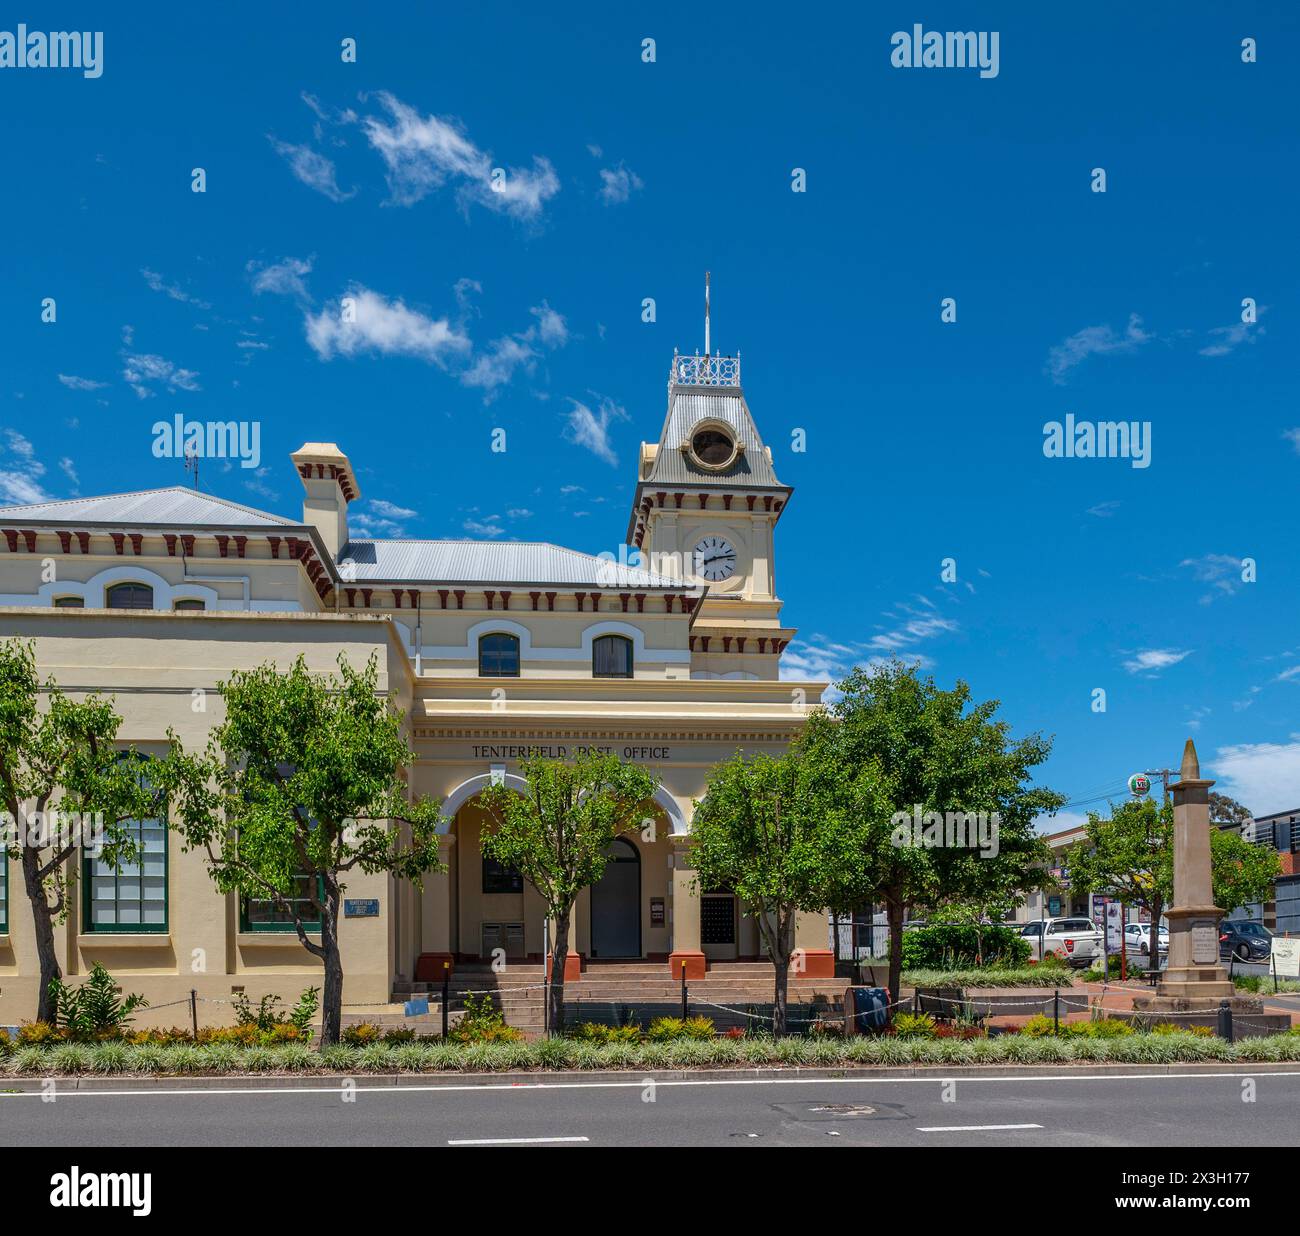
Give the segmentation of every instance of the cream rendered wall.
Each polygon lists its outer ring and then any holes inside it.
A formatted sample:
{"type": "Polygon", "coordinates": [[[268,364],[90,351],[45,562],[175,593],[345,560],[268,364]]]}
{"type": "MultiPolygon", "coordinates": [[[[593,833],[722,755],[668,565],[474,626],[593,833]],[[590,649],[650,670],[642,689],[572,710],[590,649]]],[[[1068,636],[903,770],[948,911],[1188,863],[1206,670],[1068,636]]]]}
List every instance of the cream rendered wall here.
{"type": "MultiPolygon", "coordinates": [[[[9,609],[0,612],[0,632],[35,642],[41,677],[52,674],[70,697],[93,691],[111,695],[123,720],[120,740],[149,752],[160,752],[170,726],[188,749],[201,748],[223,708],[216,684],[234,669],[251,669],[270,660],[285,669],[300,652],[313,672],[333,672],[340,652],[360,666],[372,652],[379,658],[379,689],[403,684],[402,657],[388,624],[381,619],[242,613],[195,614],[142,611],[9,609]]],[[[254,1000],[273,991],[291,1005],[305,986],[319,985],[320,967],[294,938],[239,933],[236,897],[216,894],[199,853],[184,854],[174,833],[169,838],[169,929],[166,935],[82,933],[79,886],[66,924],[56,929],[56,942],[66,974],[81,975],[99,960],[132,991],[143,993],[154,1007],[137,1015],[137,1025],[186,1024],[187,1006],[159,1007],[200,992],[200,1024],[230,1023],[232,989],[241,985],[254,1000]]],[[[350,873],[346,897],[380,899],[379,918],[345,920],[340,927],[347,1004],[387,1002],[393,973],[390,938],[392,902],[387,877],[350,873]]],[[[10,936],[0,938],[0,1024],[13,1024],[34,1015],[37,979],[30,917],[17,868],[10,863],[10,936]]]]}

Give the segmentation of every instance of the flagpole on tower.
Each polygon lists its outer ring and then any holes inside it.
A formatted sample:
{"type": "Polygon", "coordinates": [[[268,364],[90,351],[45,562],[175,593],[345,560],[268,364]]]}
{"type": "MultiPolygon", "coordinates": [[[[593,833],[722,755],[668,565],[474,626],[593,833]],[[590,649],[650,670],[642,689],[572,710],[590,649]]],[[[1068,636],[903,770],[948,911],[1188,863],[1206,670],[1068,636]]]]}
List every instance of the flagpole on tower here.
{"type": "Polygon", "coordinates": [[[707,358],[710,354],[710,273],[706,270],[705,289],[705,355],[707,358]]]}

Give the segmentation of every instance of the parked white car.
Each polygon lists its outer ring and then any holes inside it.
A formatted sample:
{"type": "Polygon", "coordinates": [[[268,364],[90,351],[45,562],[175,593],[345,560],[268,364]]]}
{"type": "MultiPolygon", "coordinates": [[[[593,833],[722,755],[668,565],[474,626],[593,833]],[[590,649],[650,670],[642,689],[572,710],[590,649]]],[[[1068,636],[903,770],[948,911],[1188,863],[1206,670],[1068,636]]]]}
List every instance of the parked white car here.
{"type": "Polygon", "coordinates": [[[1087,967],[1103,955],[1103,934],[1092,921],[1086,918],[1060,918],[1028,922],[1021,933],[1031,945],[1030,960],[1041,961],[1045,955],[1053,954],[1072,966],[1087,967]]]}
{"type": "MultiPolygon", "coordinates": [[[[1124,930],[1125,949],[1128,953],[1149,956],[1151,951],[1151,924],[1127,923],[1124,930]]],[[[1159,932],[1159,950],[1161,954],[1167,953],[1169,948],[1169,933],[1167,927],[1161,925],[1159,932]]]]}

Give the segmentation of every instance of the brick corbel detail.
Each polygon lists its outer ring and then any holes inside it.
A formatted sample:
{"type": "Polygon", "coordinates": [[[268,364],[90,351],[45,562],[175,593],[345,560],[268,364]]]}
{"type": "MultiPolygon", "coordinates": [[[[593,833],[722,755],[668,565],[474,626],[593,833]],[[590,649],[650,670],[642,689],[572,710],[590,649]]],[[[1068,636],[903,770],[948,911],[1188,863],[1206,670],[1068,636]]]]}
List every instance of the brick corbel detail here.
{"type": "Polygon", "coordinates": [[[500,595],[502,600],[502,611],[508,611],[509,607],[509,603],[512,592],[508,591],[502,591],[500,595]]]}
{"type": "Polygon", "coordinates": [[[243,535],[235,535],[234,539],[236,547],[236,554],[239,559],[244,559],[246,556],[247,536],[243,535]]]}
{"type": "Polygon", "coordinates": [[[36,542],[37,534],[35,530],[22,530],[22,534],[26,543],[27,551],[33,554],[36,550],[36,542]]]}
{"type": "Polygon", "coordinates": [[[64,530],[57,531],[62,553],[66,554],[70,554],[71,550],[71,532],[64,530]]]}
{"type": "Polygon", "coordinates": [[[665,612],[669,613],[673,613],[673,604],[676,594],[665,594],[664,598],[665,602],[665,612]]]}
{"type": "Polygon", "coordinates": [[[452,590],[456,598],[458,610],[463,610],[464,604],[465,590],[461,589],[452,590]]]}
{"type": "Polygon", "coordinates": [[[751,494],[747,496],[747,504],[749,511],[753,511],[756,499],[756,495],[751,494]]]}
{"type": "Polygon", "coordinates": [[[363,588],[361,590],[364,606],[368,608],[371,607],[373,591],[371,588],[363,588]]]}
{"type": "Polygon", "coordinates": [[[546,592],[545,594],[548,604],[548,611],[554,611],[554,606],[557,593],[555,592],[546,592]]]}
{"type": "Polygon", "coordinates": [[[764,655],[766,652],[767,637],[758,637],[759,653],[764,655]]]}
{"type": "Polygon", "coordinates": [[[688,613],[693,613],[697,603],[697,598],[686,596],[684,595],[681,600],[683,612],[688,613]]]}
{"type": "Polygon", "coordinates": [[[394,600],[394,606],[399,609],[402,608],[402,591],[399,589],[393,589],[392,593],[394,600]]]}
{"type": "Polygon", "coordinates": [[[628,612],[631,594],[624,593],[619,595],[619,599],[621,604],[621,609],[624,613],[628,612]]]}
{"type": "Polygon", "coordinates": [[[771,495],[764,495],[764,509],[769,512],[772,510],[773,496],[771,495]]]}
{"type": "Polygon", "coordinates": [[[724,653],[730,653],[731,647],[732,637],[728,636],[723,636],[723,649],[724,653]]]}
{"type": "Polygon", "coordinates": [[[415,609],[419,607],[421,595],[420,590],[408,589],[407,592],[409,607],[415,609]]]}
{"type": "Polygon", "coordinates": [[[184,554],[187,556],[193,556],[195,551],[195,536],[192,534],[181,534],[181,542],[184,554]]]}
{"type": "Polygon", "coordinates": [[[437,591],[440,601],[440,606],[444,611],[447,607],[447,602],[449,594],[449,589],[438,589],[437,591]]]}
{"type": "Polygon", "coordinates": [[[90,553],[90,534],[87,532],[79,531],[75,533],[78,539],[79,548],[81,553],[86,554],[90,553]]]}
{"type": "Polygon", "coordinates": [[[707,493],[702,493],[698,495],[699,506],[701,510],[706,509],[707,505],[708,497],[707,493]]]}
{"type": "Polygon", "coordinates": [[[538,591],[534,591],[529,593],[533,611],[537,611],[539,608],[539,602],[542,594],[538,591]]]}
{"type": "Polygon", "coordinates": [[[163,534],[169,556],[174,557],[176,552],[177,542],[178,538],[176,534],[168,533],[163,534]]]}
{"type": "Polygon", "coordinates": [[[223,534],[215,534],[219,549],[219,555],[222,559],[228,557],[228,552],[230,536],[223,534]]]}
{"type": "Polygon", "coordinates": [[[282,537],[274,535],[268,535],[267,539],[271,549],[272,559],[279,559],[279,549],[282,537]]]}
{"type": "Polygon", "coordinates": [[[635,599],[638,613],[644,612],[644,605],[647,594],[635,594],[634,599],[635,599]]]}
{"type": "Polygon", "coordinates": [[[346,603],[349,608],[355,607],[355,597],[356,589],[351,587],[347,587],[343,589],[346,596],[346,603]]]}
{"type": "Polygon", "coordinates": [[[733,498],[732,494],[728,493],[723,495],[724,509],[730,510],[733,498]]]}
{"type": "Polygon", "coordinates": [[[585,592],[577,592],[575,595],[577,602],[577,608],[579,613],[583,612],[584,608],[585,599],[587,595],[585,592]]]}
{"type": "Polygon", "coordinates": [[[18,534],[17,530],[11,529],[4,529],[3,532],[8,545],[9,552],[14,553],[18,553],[18,534]]]}
{"type": "Polygon", "coordinates": [[[138,533],[128,534],[131,543],[134,556],[140,556],[142,552],[142,534],[138,533]]]}
{"type": "Polygon", "coordinates": [[[737,649],[738,653],[743,654],[745,651],[746,637],[737,637],[737,649]]]}
{"type": "Polygon", "coordinates": [[[117,555],[122,555],[124,551],[125,534],[119,533],[109,533],[114,543],[114,550],[117,555]]]}
{"type": "Polygon", "coordinates": [[[697,637],[692,634],[689,638],[689,648],[692,652],[695,650],[697,637]]]}
{"type": "Polygon", "coordinates": [[[488,610],[491,611],[493,609],[496,592],[495,590],[485,590],[485,596],[488,610]]]}
{"type": "Polygon", "coordinates": [[[703,652],[707,653],[709,650],[710,636],[702,636],[700,637],[701,648],[703,652]]]}
{"type": "Polygon", "coordinates": [[[683,493],[675,493],[674,496],[676,509],[681,509],[682,504],[685,494],[683,493]]]}

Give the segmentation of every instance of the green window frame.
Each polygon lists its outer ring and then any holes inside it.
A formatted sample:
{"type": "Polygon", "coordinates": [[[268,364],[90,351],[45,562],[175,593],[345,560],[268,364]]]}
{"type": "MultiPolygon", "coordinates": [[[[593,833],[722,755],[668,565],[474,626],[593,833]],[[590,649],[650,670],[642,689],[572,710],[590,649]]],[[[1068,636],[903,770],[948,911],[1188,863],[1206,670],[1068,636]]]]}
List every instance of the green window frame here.
{"type": "MultiPolygon", "coordinates": [[[[240,903],[240,931],[246,933],[296,933],[296,927],[286,902],[304,903],[307,910],[312,911],[309,882],[312,878],[311,872],[297,872],[293,877],[296,892],[278,902],[273,898],[242,897],[240,903]]],[[[303,915],[303,928],[308,931],[319,931],[321,926],[319,914],[313,912],[310,917],[303,915]]],[[[324,879],[317,874],[317,905],[324,901],[324,879]]]]}
{"type": "MultiPolygon", "coordinates": [[[[140,852],[140,862],[123,862],[117,871],[106,862],[87,853],[83,857],[82,933],[164,934],[169,931],[169,832],[165,806],[160,802],[161,811],[152,817],[124,822],[123,828],[132,834],[140,852]]],[[[140,757],[142,781],[147,777],[147,757],[140,757]]]]}
{"type": "Polygon", "coordinates": [[[478,647],[479,677],[520,677],[520,638],[507,632],[493,632],[480,637],[478,647]]]}

